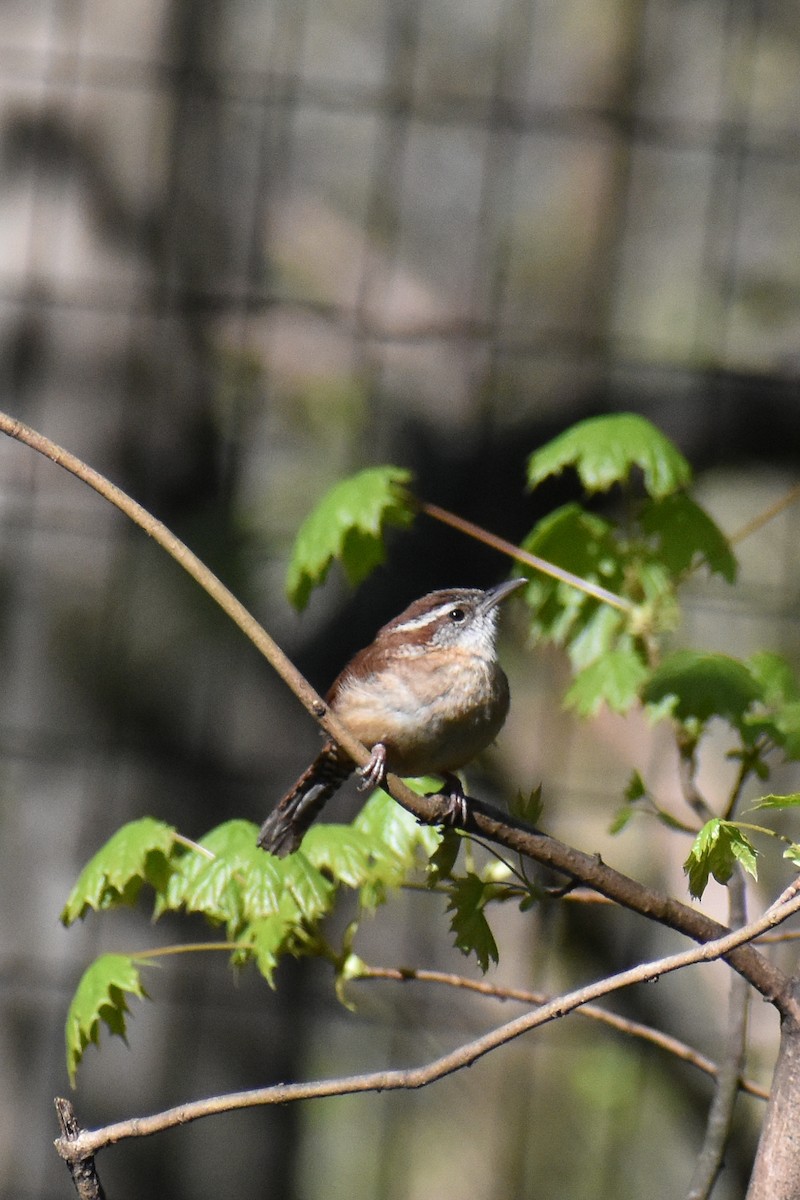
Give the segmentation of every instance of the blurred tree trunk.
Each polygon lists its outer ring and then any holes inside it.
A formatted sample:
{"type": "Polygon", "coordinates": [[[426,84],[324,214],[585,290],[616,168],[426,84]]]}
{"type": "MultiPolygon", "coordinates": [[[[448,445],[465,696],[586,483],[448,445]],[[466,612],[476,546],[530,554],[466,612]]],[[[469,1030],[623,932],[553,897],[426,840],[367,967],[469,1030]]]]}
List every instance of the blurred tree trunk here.
{"type": "Polygon", "coordinates": [[[771,1096],[765,1117],[747,1200],[800,1200],[800,978],[793,981],[793,1003],[789,1004],[782,1020],[780,1048],[774,1074],[771,1096]]]}

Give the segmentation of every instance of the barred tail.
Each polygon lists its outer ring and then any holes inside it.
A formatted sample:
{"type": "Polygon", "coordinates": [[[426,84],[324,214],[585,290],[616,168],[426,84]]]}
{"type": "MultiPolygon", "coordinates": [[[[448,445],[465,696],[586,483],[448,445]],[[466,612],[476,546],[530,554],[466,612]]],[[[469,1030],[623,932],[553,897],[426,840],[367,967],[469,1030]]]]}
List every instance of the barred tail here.
{"type": "Polygon", "coordinates": [[[258,846],[279,857],[283,857],[297,850],[305,833],[326,803],[353,771],[354,763],[330,740],[325,744],[315,760],[280,801],[262,825],[258,839],[258,846]]]}

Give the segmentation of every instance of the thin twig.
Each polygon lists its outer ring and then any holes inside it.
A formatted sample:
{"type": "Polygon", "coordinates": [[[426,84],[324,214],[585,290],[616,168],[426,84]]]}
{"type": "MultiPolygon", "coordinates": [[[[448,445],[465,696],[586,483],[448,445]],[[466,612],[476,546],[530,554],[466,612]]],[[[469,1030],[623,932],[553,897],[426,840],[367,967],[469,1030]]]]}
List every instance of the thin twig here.
{"type": "Polygon", "coordinates": [[[694,811],[701,821],[705,822],[712,818],[715,814],[697,786],[696,778],[697,770],[696,747],[694,743],[690,745],[682,745],[679,740],[678,749],[678,771],[680,787],[687,805],[694,811]]]}
{"type": "Polygon", "coordinates": [[[759,530],[785,510],[800,499],[800,483],[789,489],[784,495],[750,520],[728,538],[729,545],[735,545],[759,530]]]}
{"type": "MultiPolygon", "coordinates": [[[[686,1200],[709,1200],[715,1184],[723,1165],[725,1152],[730,1138],[736,1101],[745,1064],[746,1055],[749,988],[741,977],[732,972],[730,978],[727,1029],[724,1052],[717,1076],[714,1097],[709,1111],[703,1144],[697,1157],[686,1200]]],[[[746,921],[746,892],[742,870],[736,869],[728,882],[729,920],[732,927],[742,927],[746,921]]]]}
{"type": "MultiPolygon", "coordinates": [[[[450,973],[433,970],[409,968],[385,968],[362,964],[352,981],[387,980],[402,982],[416,981],[434,983],[465,990],[503,1001],[510,1000],[531,1005],[549,1004],[553,998],[541,992],[509,987],[450,973]]],[[[576,1010],[577,1014],[606,1025],[621,1033],[650,1043],[713,1077],[718,1075],[719,1067],[711,1060],[681,1040],[645,1024],[621,1016],[592,1004],[587,1004],[576,1010]]],[[[739,1082],[740,1089],[755,1097],[765,1100],[769,1099],[769,1089],[742,1077],[739,1082]]]]}
{"type": "Polygon", "coordinates": [[[246,1108],[318,1098],[361,1093],[420,1088],[473,1064],[486,1054],[530,1031],[563,1016],[589,1002],[636,984],[653,981],[670,972],[724,957],[800,910],[800,896],[795,895],[784,907],[771,909],[747,927],[727,934],[723,937],[653,962],[643,964],[580,988],[513,1020],[421,1067],[384,1071],[316,1082],[277,1085],[189,1102],[153,1115],[125,1120],[94,1130],[81,1132],[77,1139],[57,1139],[56,1148],[64,1159],[85,1159],[104,1147],[129,1138],[148,1136],[172,1127],[212,1115],[246,1108]]]}
{"type": "Polygon", "coordinates": [[[781,894],[771,905],[767,911],[780,908],[785,904],[792,900],[800,891],[800,876],[796,876],[792,882],[787,886],[781,894]]]}
{"type": "MultiPolygon", "coordinates": [[[[700,941],[719,938],[726,928],[698,910],[653,890],[611,868],[597,855],[589,855],[550,836],[531,829],[515,818],[483,801],[468,796],[468,827],[497,842],[544,865],[559,871],[618,904],[700,941]]],[[[738,971],[782,1013],[793,1009],[792,989],[786,974],[750,946],[744,946],[725,957],[726,961],[738,971]]]]}
{"type": "Polygon", "coordinates": [[[436,505],[422,500],[416,500],[419,509],[427,515],[506,555],[519,562],[529,566],[628,614],[632,613],[635,607],[630,601],[609,590],[533,554],[467,520],[436,505]]]}
{"type": "Polygon", "coordinates": [[[778,944],[792,941],[800,939],[800,931],[795,930],[782,933],[770,934],[766,934],[757,939],[757,944],[761,945],[768,944],[778,944]]]}
{"type": "Polygon", "coordinates": [[[131,952],[130,957],[136,961],[149,960],[183,954],[213,952],[225,952],[230,954],[239,950],[248,950],[253,948],[250,943],[240,943],[235,941],[221,942],[203,942],[174,944],[131,952]]]}
{"type": "Polygon", "coordinates": [[[161,522],[119,488],[84,462],[43,435],[7,414],[0,412],[0,431],[34,449],[87,484],[134,522],[179,564],[207,593],[255,646],[325,730],[332,735],[359,766],[369,759],[368,752],[329,711],[325,703],[259,623],[203,562],[161,522]]]}

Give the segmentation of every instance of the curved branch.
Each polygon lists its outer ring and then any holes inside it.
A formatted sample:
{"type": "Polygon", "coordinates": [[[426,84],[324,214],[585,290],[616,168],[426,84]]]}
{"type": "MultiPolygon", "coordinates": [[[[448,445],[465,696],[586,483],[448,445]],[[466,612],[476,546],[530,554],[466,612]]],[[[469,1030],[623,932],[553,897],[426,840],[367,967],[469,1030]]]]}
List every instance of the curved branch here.
{"type": "MultiPolygon", "coordinates": [[[[473,992],[503,1001],[507,1000],[539,1006],[551,1003],[552,997],[539,992],[493,984],[485,980],[477,980],[451,973],[434,970],[411,968],[385,968],[362,964],[357,975],[353,976],[353,981],[384,980],[398,982],[421,982],[436,983],[473,992]]],[[[588,1003],[575,1011],[580,1015],[606,1025],[620,1033],[650,1043],[682,1061],[694,1066],[713,1078],[717,1077],[720,1069],[717,1064],[678,1038],[647,1025],[588,1003]]],[[[738,1080],[738,1087],[748,1094],[763,1100],[769,1100],[769,1089],[743,1077],[738,1080]]]]}
{"type": "Polygon", "coordinates": [[[686,951],[629,969],[571,992],[513,1020],[421,1067],[391,1070],[317,1082],[275,1085],[186,1103],[153,1115],[123,1121],[95,1130],[81,1131],[76,1138],[59,1138],[55,1143],[57,1151],[66,1161],[85,1160],[106,1146],[134,1137],[148,1136],[172,1127],[209,1116],[240,1109],[310,1099],[369,1092],[420,1088],[473,1064],[489,1052],[594,1000],[632,985],[655,980],[668,973],[691,965],[724,957],[800,910],[800,895],[794,895],[785,905],[772,908],[747,927],[686,951]]]}
{"type": "MultiPolygon", "coordinates": [[[[319,724],[359,766],[369,761],[369,752],[331,713],[327,705],[253,616],[200,559],[163,524],[119,488],[75,456],[16,419],[0,411],[0,431],[29,446],[89,485],[141,528],[185,570],[224,611],[266,659],[319,724]]],[[[676,930],[699,942],[706,943],[726,932],[724,927],[690,907],[656,892],[605,865],[600,858],[577,851],[482,802],[472,801],[466,828],[559,871],[622,906],[676,930]]],[[[787,977],[749,945],[726,955],[727,961],[783,1013],[793,1003],[787,977]]],[[[441,824],[447,813],[445,798],[417,796],[397,776],[389,775],[385,790],[423,823],[441,824]]]]}

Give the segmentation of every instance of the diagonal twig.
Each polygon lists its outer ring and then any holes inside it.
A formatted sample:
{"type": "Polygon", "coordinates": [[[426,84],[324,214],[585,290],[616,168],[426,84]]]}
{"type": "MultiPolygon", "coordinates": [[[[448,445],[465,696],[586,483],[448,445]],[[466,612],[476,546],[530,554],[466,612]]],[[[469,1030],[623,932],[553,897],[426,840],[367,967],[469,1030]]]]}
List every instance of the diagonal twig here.
{"type": "MultiPolygon", "coordinates": [[[[749,990],[744,980],[734,972],[730,974],[727,1026],[723,1058],[719,1068],[713,1100],[709,1110],[703,1143],[696,1160],[686,1200],[709,1200],[724,1162],[724,1157],[731,1133],[735,1105],[745,1064],[749,990]]],[[[732,926],[743,926],[746,920],[746,894],[742,869],[736,869],[728,882],[729,919],[732,926]]]]}
{"type": "MultiPolygon", "coordinates": [[[[551,1002],[552,997],[540,992],[500,985],[447,972],[418,968],[395,968],[377,967],[362,963],[352,981],[386,980],[400,982],[416,981],[442,984],[500,1000],[510,1000],[531,1005],[543,1005],[551,1002]]],[[[592,1004],[588,1003],[576,1010],[577,1014],[606,1025],[622,1034],[646,1041],[715,1078],[719,1073],[718,1065],[682,1040],[653,1027],[592,1004]]],[[[742,1076],[738,1084],[742,1091],[763,1100],[769,1099],[769,1089],[742,1076]]]]}

